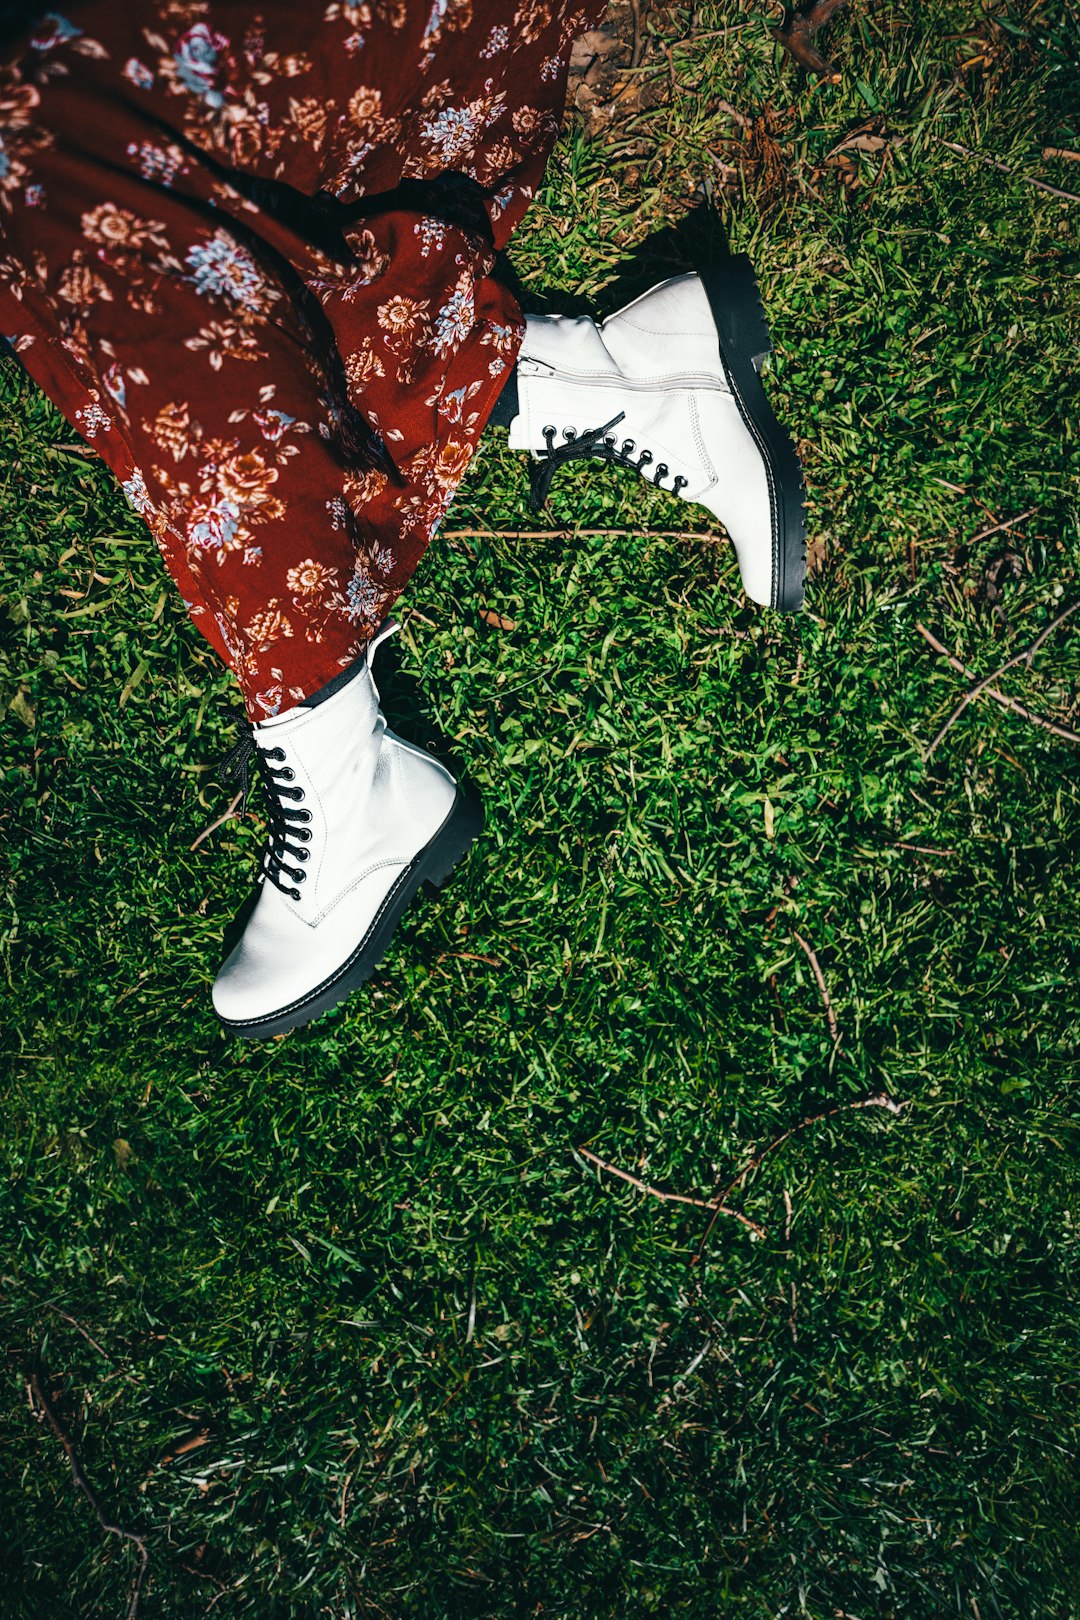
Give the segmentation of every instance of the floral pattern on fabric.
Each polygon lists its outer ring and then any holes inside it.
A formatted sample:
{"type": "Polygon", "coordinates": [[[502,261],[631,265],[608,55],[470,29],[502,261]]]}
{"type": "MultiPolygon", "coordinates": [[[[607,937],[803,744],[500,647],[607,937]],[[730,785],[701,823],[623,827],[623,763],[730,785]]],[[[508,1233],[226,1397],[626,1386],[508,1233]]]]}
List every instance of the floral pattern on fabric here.
{"type": "Polygon", "coordinates": [[[31,374],[113,470],[150,529],[194,621],[237,675],[253,720],[303,700],[359,654],[409,579],[451,502],[522,342],[525,322],[513,293],[493,275],[496,259],[531,201],[560,128],[570,42],[603,15],[599,0],[333,0],[304,7],[278,0],[251,7],[229,0],[80,0],[71,17],[52,11],[7,48],[0,64],[0,326],[31,374]],[[411,193],[449,181],[472,188],[477,218],[467,222],[411,193]]]}

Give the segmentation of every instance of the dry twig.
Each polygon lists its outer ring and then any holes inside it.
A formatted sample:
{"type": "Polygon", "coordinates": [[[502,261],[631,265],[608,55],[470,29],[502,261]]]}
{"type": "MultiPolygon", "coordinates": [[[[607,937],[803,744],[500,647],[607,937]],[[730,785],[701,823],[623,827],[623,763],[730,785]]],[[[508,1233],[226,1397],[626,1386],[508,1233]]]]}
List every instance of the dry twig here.
{"type": "Polygon", "coordinates": [[[597,537],[628,537],[665,538],[722,544],[726,543],[725,537],[715,534],[692,531],[662,531],[640,528],[627,528],[573,530],[566,528],[543,531],[529,530],[476,530],[440,531],[439,539],[527,539],[531,540],[554,539],[573,539],[597,537]]]}
{"type": "Polygon", "coordinates": [[[1024,174],[1019,170],[998,160],[954,142],[944,140],[940,143],[950,150],[972,159],[1009,176],[1018,178],[1041,191],[1065,200],[1080,202],[1080,196],[1053,186],[1034,177],[1024,174]]]}
{"type": "MultiPolygon", "coordinates": [[[[899,1114],[907,1104],[898,1102],[884,1094],[873,1094],[869,1097],[848,1102],[805,1118],[782,1133],[749,1159],[725,1188],[714,1206],[716,1212],[708,1224],[691,1261],[691,1266],[699,1264],[717,1215],[724,1206],[729,1195],[763,1162],[764,1158],[796,1134],[816,1123],[850,1109],[883,1108],[893,1114],[899,1114]]],[[[787,1222],[790,1227],[790,1211],[787,1222]]]]}
{"type": "Polygon", "coordinates": [[[476,953],[467,952],[443,951],[436,957],[436,966],[447,957],[478,962],[488,965],[494,968],[501,968],[504,964],[501,960],[494,957],[476,953]]]}
{"type": "Polygon", "coordinates": [[[60,1420],[46,1392],[40,1369],[36,1366],[30,1376],[28,1386],[32,1401],[36,1400],[44,1416],[63,1449],[70,1465],[74,1485],[87,1499],[103,1531],[131,1543],[137,1548],[140,1560],[125,1620],[135,1620],[142,1588],[149,1562],[149,1555],[144,1538],[108,1520],[93,1489],[84,1473],[74,1444],[60,1420]]]}
{"type": "Polygon", "coordinates": [[[705,1200],[687,1195],[666,1192],[601,1159],[580,1145],[575,1151],[598,1166],[601,1170],[620,1178],[644,1193],[662,1201],[679,1203],[712,1210],[714,1220],[716,1215],[722,1213],[731,1216],[763,1238],[766,1234],[762,1227],[740,1212],[726,1205],[723,1201],[705,1200]]]}
{"type": "Polygon", "coordinates": [[[1080,742],[1080,736],[1066,728],[1037,716],[993,688],[992,684],[1002,673],[1024,661],[1029,666],[1033,655],[1054,630],[1080,608],[1080,598],[1056,616],[1027,647],[1005,661],[987,676],[978,679],[918,622],[916,628],[934,649],[945,655],[954,666],[962,670],[974,683],[960,701],[924,752],[924,758],[928,759],[951,727],[960,717],[970,702],[984,691],[1001,703],[1067,740],[1080,742]]]}
{"type": "Polygon", "coordinates": [[[968,544],[973,545],[1003,530],[1015,533],[1019,524],[1036,513],[1038,508],[1034,507],[1027,510],[1014,519],[997,521],[976,533],[968,544]]]}
{"type": "Polygon", "coordinates": [[[839,82],[841,75],[834,65],[821,55],[812,42],[817,31],[828,22],[833,14],[847,0],[815,0],[808,11],[789,10],[780,26],[772,30],[773,36],[801,65],[821,78],[830,82],[839,82]]]}
{"type": "Polygon", "coordinates": [[[838,1039],[838,1028],[824,976],[815,952],[806,940],[796,930],[791,930],[792,937],[805,953],[809,961],[821,993],[831,1037],[834,1045],[838,1039]]]}
{"type": "Polygon", "coordinates": [[[219,828],[234,817],[237,808],[243,797],[243,790],[239,790],[236,794],[224,813],[220,816],[199,834],[190,847],[190,852],[198,848],[201,843],[219,828]]]}

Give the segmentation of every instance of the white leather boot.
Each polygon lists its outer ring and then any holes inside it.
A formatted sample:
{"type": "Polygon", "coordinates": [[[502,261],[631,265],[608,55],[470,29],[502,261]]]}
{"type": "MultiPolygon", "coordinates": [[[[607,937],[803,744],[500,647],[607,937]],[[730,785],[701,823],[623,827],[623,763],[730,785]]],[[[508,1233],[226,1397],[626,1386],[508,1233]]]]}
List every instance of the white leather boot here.
{"type": "Polygon", "coordinates": [[[805,525],[802,474],[793,444],[772,413],[758,374],[772,346],[749,257],[739,256],[664,281],[598,325],[584,317],[526,316],[526,335],[516,368],[519,410],[509,429],[509,447],[534,452],[531,509],[541,511],[557,465],[581,457],[598,457],[635,468],[658,485],[708,509],[724,525],[734,544],[746,593],[755,602],[792,612],[802,603],[805,572],[805,525]]]}
{"type": "Polygon", "coordinates": [[[474,792],[464,790],[441,764],[388,729],[371,669],[373,650],[400,625],[392,617],[383,622],[349,681],[313,707],[298,706],[248,728],[229,757],[228,769],[247,784],[248,764],[255,760],[270,803],[269,831],[254,892],[226,934],[226,955],[213,986],[213,1004],[225,1028],[241,1036],[268,1036],[302,1025],[339,1002],[374,972],[408,903],[424,880],[439,888],[482,827],[482,809],[474,792]]]}

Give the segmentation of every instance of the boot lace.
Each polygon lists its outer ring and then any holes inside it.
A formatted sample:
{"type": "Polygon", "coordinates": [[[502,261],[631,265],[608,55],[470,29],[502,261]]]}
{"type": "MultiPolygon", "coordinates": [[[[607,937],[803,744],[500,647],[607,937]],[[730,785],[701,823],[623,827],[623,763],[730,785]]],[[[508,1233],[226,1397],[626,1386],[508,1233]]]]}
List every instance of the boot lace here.
{"type": "Polygon", "coordinates": [[[289,865],[288,861],[307,862],[310,852],[304,846],[310,842],[312,835],[306,824],[312,821],[311,811],[287,807],[285,801],[299,801],[304,799],[304,788],[283,785],[294,780],[296,774],[291,767],[277,768],[270,762],[284,762],[287,756],[282,748],[264,749],[255,742],[253,730],[245,718],[240,721],[240,738],[221,763],[224,778],[238,783],[242,791],[241,816],[245,812],[253,760],[265,791],[269,808],[268,837],[262,853],[260,871],[285,895],[299,902],[301,893],[287,881],[302,883],[307,875],[301,867],[289,865]],[[301,847],[295,848],[289,840],[295,840],[301,847]]]}
{"type": "MultiPolygon", "coordinates": [[[[578,458],[596,458],[632,468],[645,476],[645,467],[653,461],[652,451],[642,449],[636,462],[632,457],[636,442],[628,437],[616,449],[616,436],[608,431],[625,418],[625,412],[621,412],[605,425],[579,434],[574,426],[565,428],[562,433],[567,442],[555,449],[557,429],[553,426],[544,427],[543,434],[547,448],[536,452],[539,458],[530,466],[530,509],[537,514],[544,509],[556,470],[562,464],[578,458]]],[[[652,479],[654,485],[662,487],[662,480],[670,474],[669,466],[661,460],[656,466],[652,479]]],[[[690,481],[680,474],[675,476],[671,492],[677,494],[690,481]]]]}

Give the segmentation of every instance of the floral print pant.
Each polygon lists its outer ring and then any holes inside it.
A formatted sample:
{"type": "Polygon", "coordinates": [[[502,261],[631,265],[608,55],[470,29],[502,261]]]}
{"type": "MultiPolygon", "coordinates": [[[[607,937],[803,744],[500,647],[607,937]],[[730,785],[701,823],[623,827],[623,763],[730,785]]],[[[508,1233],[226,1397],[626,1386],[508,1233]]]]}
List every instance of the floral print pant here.
{"type": "Polygon", "coordinates": [[[560,128],[571,42],[603,15],[603,0],[262,0],[73,0],[63,15],[51,11],[0,52],[0,332],[73,427],[98,450],[148,524],[196,625],[237,676],[253,721],[307,698],[357,656],[407,582],[448,508],[524,339],[524,318],[514,293],[493,275],[496,259],[531,201],[560,128]]]}

